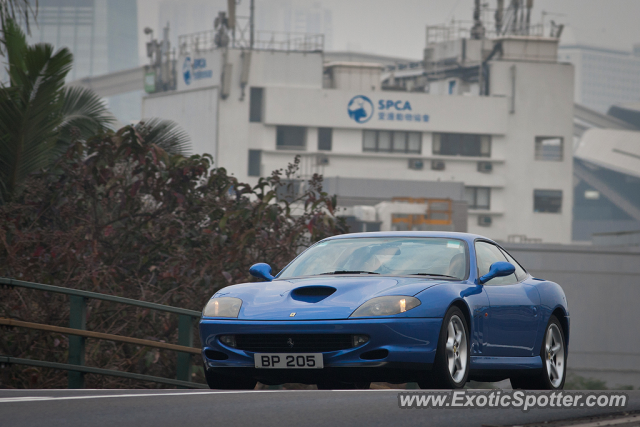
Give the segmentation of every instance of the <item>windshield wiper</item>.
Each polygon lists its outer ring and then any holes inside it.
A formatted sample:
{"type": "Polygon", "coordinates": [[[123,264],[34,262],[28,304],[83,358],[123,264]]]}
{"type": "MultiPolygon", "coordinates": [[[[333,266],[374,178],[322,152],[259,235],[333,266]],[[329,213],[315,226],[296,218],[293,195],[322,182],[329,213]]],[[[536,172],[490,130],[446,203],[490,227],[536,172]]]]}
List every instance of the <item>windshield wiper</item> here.
{"type": "Polygon", "coordinates": [[[359,271],[341,270],[337,270],[337,271],[322,273],[320,275],[342,274],[374,274],[379,275],[380,273],[373,272],[367,271],[359,271]]]}
{"type": "Polygon", "coordinates": [[[448,275],[431,273],[413,273],[411,275],[433,276],[438,277],[452,278],[454,279],[461,280],[460,278],[448,275]]]}

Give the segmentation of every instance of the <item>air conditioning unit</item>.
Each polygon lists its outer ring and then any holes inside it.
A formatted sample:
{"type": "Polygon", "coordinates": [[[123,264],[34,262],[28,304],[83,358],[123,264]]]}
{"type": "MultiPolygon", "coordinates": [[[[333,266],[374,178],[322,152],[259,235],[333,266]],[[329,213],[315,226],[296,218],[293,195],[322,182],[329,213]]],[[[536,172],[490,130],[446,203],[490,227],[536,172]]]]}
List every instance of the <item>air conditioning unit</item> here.
{"type": "Polygon", "coordinates": [[[417,170],[421,170],[424,168],[424,164],[423,160],[419,159],[409,159],[409,169],[417,170]]]}
{"type": "Polygon", "coordinates": [[[316,158],[316,162],[318,166],[325,166],[329,165],[330,161],[329,162],[329,157],[325,156],[317,156],[316,158]]]}
{"type": "Polygon", "coordinates": [[[478,172],[487,173],[488,173],[492,172],[493,168],[493,164],[490,162],[478,162],[477,167],[478,172]]]}
{"type": "Polygon", "coordinates": [[[440,171],[445,170],[445,162],[441,160],[432,160],[431,165],[431,169],[440,171]]]}
{"type": "Polygon", "coordinates": [[[492,217],[487,215],[480,215],[478,218],[478,225],[481,226],[487,227],[492,225],[492,217]]]}

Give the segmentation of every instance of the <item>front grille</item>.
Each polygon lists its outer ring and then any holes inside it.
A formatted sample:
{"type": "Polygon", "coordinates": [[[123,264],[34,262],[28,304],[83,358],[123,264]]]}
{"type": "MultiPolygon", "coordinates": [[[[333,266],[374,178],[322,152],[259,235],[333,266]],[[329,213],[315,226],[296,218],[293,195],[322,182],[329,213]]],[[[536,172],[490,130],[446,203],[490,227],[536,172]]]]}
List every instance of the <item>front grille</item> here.
{"type": "Polygon", "coordinates": [[[242,350],[254,352],[325,352],[336,351],[351,348],[353,347],[353,336],[349,334],[244,334],[235,336],[236,343],[235,348],[242,350]]]}

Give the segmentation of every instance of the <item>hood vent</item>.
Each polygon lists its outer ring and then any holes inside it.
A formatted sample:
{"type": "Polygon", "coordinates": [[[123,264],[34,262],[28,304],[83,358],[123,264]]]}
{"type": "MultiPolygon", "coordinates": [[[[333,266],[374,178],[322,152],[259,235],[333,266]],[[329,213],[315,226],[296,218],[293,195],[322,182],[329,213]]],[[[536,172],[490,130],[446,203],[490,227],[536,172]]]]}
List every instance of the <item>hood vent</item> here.
{"type": "Polygon", "coordinates": [[[324,299],[333,294],[336,290],[336,288],[328,286],[306,286],[297,288],[291,291],[291,296],[293,300],[311,303],[316,303],[324,299]]]}

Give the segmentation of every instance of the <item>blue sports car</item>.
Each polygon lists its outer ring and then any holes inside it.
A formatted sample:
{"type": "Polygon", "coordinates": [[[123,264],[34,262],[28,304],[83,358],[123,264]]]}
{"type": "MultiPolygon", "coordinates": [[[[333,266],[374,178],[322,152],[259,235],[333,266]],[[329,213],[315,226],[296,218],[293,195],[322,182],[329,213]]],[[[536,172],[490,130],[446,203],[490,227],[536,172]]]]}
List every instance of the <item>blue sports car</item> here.
{"type": "Polygon", "coordinates": [[[455,389],[463,387],[468,380],[497,381],[509,378],[514,388],[545,389],[562,389],[565,380],[569,335],[569,315],[565,294],[558,284],[533,277],[497,243],[482,236],[448,232],[378,232],[340,235],[323,240],[304,251],[273,278],[269,265],[261,263],[251,266],[250,273],[266,281],[229,286],[216,292],[205,307],[199,324],[207,382],[214,389],[253,389],[257,381],[271,385],[293,382],[315,384],[321,389],[368,388],[372,380],[395,383],[416,382],[423,388],[455,389]]]}

